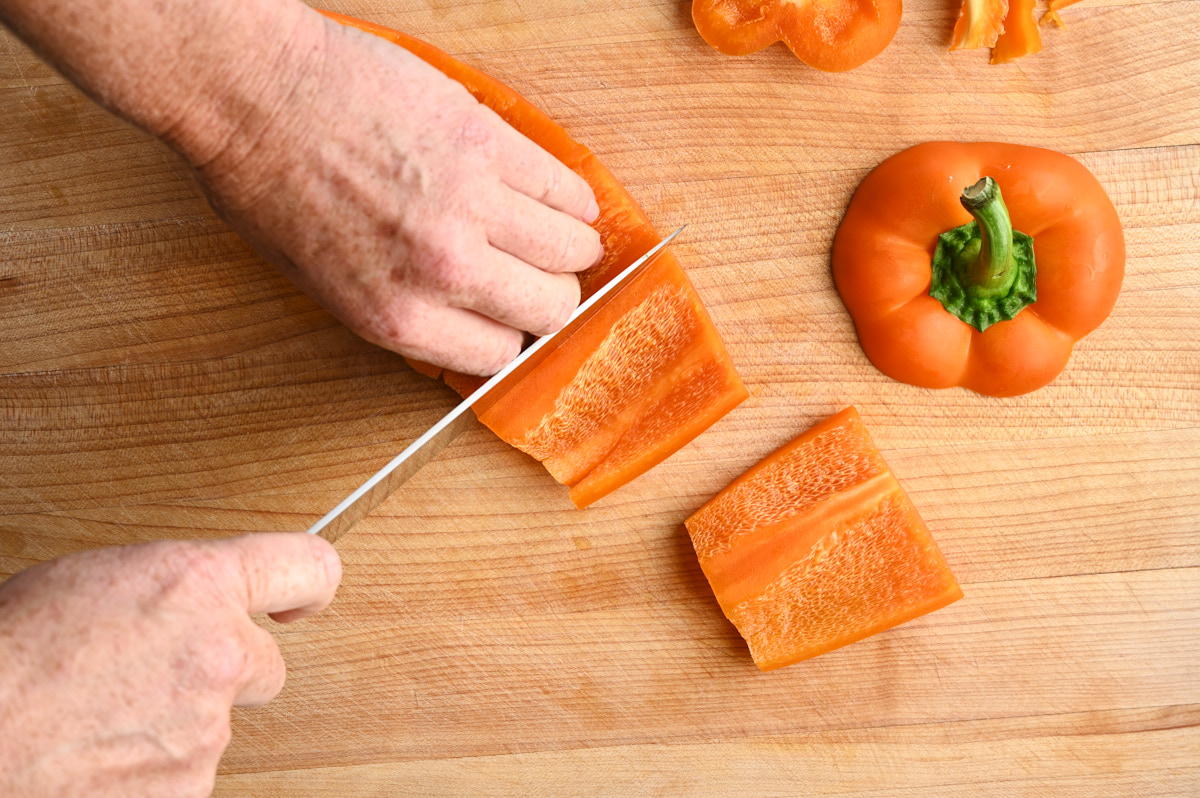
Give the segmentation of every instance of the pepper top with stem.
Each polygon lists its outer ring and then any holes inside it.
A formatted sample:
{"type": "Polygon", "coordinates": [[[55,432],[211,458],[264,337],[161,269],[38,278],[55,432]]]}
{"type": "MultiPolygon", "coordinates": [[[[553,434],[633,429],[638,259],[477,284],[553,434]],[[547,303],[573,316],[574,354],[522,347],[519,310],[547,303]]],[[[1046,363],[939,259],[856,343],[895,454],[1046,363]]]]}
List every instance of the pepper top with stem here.
{"type": "Polygon", "coordinates": [[[986,176],[963,191],[960,201],[975,220],[940,235],[933,259],[930,295],[939,300],[946,310],[981,332],[997,322],[1012,319],[1025,307],[1036,300],[1036,273],[1032,238],[1013,229],[998,185],[993,178],[986,176]]]}

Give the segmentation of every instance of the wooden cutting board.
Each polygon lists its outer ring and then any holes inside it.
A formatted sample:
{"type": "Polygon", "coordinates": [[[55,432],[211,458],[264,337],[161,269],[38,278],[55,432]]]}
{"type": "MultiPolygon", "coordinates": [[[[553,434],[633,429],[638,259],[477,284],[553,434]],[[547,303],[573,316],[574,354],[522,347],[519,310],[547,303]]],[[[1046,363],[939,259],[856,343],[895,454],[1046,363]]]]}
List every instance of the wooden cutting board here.
{"type": "MultiPolygon", "coordinates": [[[[1005,66],[988,66],[985,51],[947,53],[954,0],[914,0],[890,49],[856,72],[829,76],[804,67],[780,46],[741,60],[718,55],[694,34],[687,2],[329,0],[332,8],[410,31],[513,85],[594,150],[629,188],[661,230],[692,224],[676,250],[708,305],[753,395],[743,406],[647,476],[582,512],[536,463],[476,426],[339,544],[346,576],[335,605],[319,617],[275,629],[291,672],[281,697],[264,709],[237,711],[218,796],[566,795],[1197,796],[1200,788],[1200,156],[1200,1],[1089,0],[1066,11],[1067,30],[1044,28],[1045,52],[1005,66]],[[880,159],[917,142],[938,139],[1007,139],[1076,155],[1109,190],[1125,226],[1129,256],[1125,288],[1109,321],[1079,345],[1066,372],[1051,386],[1016,400],[916,389],[883,378],[865,359],[829,276],[829,243],[855,185],[880,159]],[[813,661],[761,675],[707,589],[681,521],[735,476],[808,425],[854,403],[941,544],[967,595],[949,608],[813,661]]],[[[307,526],[453,404],[452,394],[353,336],[271,270],[213,216],[171,151],[103,113],[6,34],[0,73],[0,577],[71,550],[172,537],[211,537],[307,526]]]]}

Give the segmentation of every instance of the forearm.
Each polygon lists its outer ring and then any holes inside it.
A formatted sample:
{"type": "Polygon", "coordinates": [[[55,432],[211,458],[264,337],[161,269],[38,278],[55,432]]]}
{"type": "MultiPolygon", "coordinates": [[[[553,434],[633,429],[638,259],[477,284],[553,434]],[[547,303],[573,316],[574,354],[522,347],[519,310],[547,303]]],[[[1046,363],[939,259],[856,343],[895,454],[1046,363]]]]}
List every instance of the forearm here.
{"type": "Polygon", "coordinates": [[[165,141],[184,155],[193,166],[203,166],[218,157],[237,160],[240,148],[251,149],[257,136],[319,67],[325,27],[322,19],[298,0],[0,0],[0,20],[102,105],[165,141]]]}

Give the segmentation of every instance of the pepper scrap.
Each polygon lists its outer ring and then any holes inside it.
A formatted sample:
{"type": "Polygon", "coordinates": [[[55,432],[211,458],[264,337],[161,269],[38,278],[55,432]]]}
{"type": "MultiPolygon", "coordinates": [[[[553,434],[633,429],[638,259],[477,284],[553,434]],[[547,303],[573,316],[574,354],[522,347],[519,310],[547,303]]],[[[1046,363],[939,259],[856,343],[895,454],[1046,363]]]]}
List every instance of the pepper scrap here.
{"type": "Polygon", "coordinates": [[[928,142],[901,152],[881,163],[859,185],[834,238],[831,266],[837,290],[853,318],[864,353],[878,369],[894,379],[926,388],[966,387],[984,395],[1013,397],[1047,385],[1065,368],[1075,342],[1096,328],[1113,309],[1124,277],[1125,245],[1118,214],[1098,181],[1074,158],[1048,150],[1012,144],[928,142]],[[1028,267],[1021,266],[1021,250],[1028,249],[1028,267]],[[991,177],[994,191],[979,183],[983,177],[991,177]],[[1026,247],[1013,227],[1029,237],[1026,247]]]}
{"type": "Polygon", "coordinates": [[[955,25],[951,50],[992,47],[991,64],[1005,63],[1042,50],[1041,36],[1034,15],[1035,0],[963,0],[960,15],[955,25]]]}
{"type": "Polygon", "coordinates": [[[963,0],[960,15],[954,27],[953,41],[949,50],[970,49],[994,46],[1004,27],[1004,21],[1009,9],[1008,0],[963,0]]]}
{"type": "Polygon", "coordinates": [[[872,441],[855,408],[849,407],[805,432],[745,473],[685,521],[700,563],[722,609],[744,638],[759,669],[770,670],[825,653],[945,606],[964,595],[923,521],[872,441]]]}
{"type": "Polygon", "coordinates": [[[1004,22],[1004,28],[992,50],[990,64],[1007,63],[1023,56],[1034,54],[1042,50],[1041,36],[1034,14],[1034,0],[1011,0],[1009,10],[1004,22]]]}
{"type": "Polygon", "coordinates": [[[694,0],[692,8],[693,21],[702,38],[721,53],[728,55],[746,55],[762,49],[782,40],[801,61],[822,71],[839,72],[856,68],[882,52],[895,36],[902,16],[902,0],[694,0]]]}
{"type": "MultiPolygon", "coordinates": [[[[489,396],[476,411],[480,420],[508,443],[541,460],[554,478],[570,487],[570,499],[581,509],[636,478],[692,440],[748,396],[706,309],[680,265],[669,251],[665,252],[607,298],[596,313],[560,343],[522,380],[500,397],[489,396]]],[[[330,12],[322,12],[336,21],[382,37],[405,48],[466,87],[474,97],[587,180],[600,204],[599,230],[605,253],[601,263],[580,275],[582,296],[588,297],[661,240],[640,207],[593,154],[515,91],[426,43],[388,28],[330,12]]],[[[440,370],[411,360],[412,367],[430,376],[440,376],[462,396],[471,393],[484,379],[440,370]]]]}
{"type": "Polygon", "coordinates": [[[1057,27],[1061,29],[1066,27],[1065,23],[1062,19],[1058,12],[1064,8],[1079,2],[1081,0],[1051,0],[1048,4],[1048,9],[1041,19],[1040,24],[1052,23],[1057,27]]]}

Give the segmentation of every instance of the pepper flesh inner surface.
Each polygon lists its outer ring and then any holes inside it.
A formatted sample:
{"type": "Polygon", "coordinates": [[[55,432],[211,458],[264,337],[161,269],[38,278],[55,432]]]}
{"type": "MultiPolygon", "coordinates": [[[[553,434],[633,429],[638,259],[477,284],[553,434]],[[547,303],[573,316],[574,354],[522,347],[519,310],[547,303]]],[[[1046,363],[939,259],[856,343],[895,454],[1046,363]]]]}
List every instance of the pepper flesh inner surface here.
{"type": "Polygon", "coordinates": [[[849,407],[785,445],[742,476],[685,522],[704,572],[724,612],[745,639],[756,664],[764,671],[786,666],[865,638],[957,600],[963,594],[923,521],[872,442],[856,411],[849,407]]]}
{"type": "Polygon", "coordinates": [[[954,29],[954,39],[950,49],[972,49],[994,46],[1003,29],[1005,18],[1008,12],[1008,0],[963,0],[962,8],[954,29]]]}

